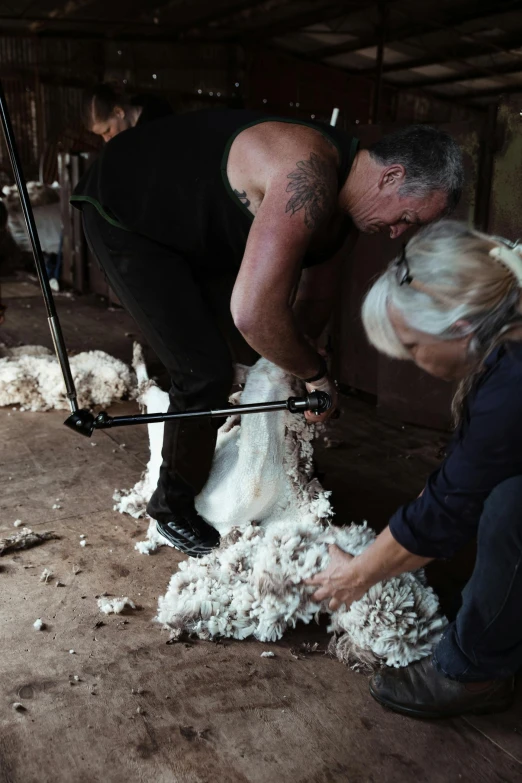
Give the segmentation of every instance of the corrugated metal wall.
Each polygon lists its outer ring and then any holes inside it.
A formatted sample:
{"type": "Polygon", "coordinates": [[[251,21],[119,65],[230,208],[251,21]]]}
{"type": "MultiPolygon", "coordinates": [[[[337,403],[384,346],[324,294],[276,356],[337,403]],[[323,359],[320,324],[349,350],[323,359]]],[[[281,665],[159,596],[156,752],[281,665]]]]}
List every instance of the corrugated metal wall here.
{"type": "MultiPolygon", "coordinates": [[[[25,174],[28,179],[38,179],[41,165],[48,181],[56,179],[56,145],[72,143],[83,135],[80,122],[80,111],[82,88],[92,78],[94,58],[93,45],[79,42],[0,37],[0,76],[2,80],[25,174]]],[[[0,168],[4,177],[12,181],[12,177],[3,137],[0,141],[0,168]]]]}
{"type": "MultiPolygon", "coordinates": [[[[184,111],[208,105],[229,105],[239,98],[243,77],[240,51],[236,47],[217,44],[151,43],[107,41],[91,41],[0,37],[0,77],[3,83],[25,173],[27,179],[37,179],[41,173],[45,181],[50,182],[57,178],[57,151],[74,149],[91,150],[97,147],[94,137],[83,129],[81,122],[81,106],[84,87],[104,79],[114,79],[131,90],[152,91],[165,95],[177,110],[184,111]]],[[[13,181],[3,137],[0,141],[0,180],[13,181]]]]}
{"type": "MultiPolygon", "coordinates": [[[[340,124],[368,121],[372,97],[372,81],[356,78],[324,66],[304,63],[290,56],[261,49],[246,51],[233,44],[201,43],[130,42],[10,37],[0,37],[0,77],[3,81],[26,175],[30,180],[41,175],[48,183],[57,177],[57,151],[76,149],[88,150],[97,149],[93,137],[82,128],[80,117],[83,88],[104,79],[113,79],[130,89],[163,93],[179,112],[210,105],[242,105],[243,100],[250,106],[291,116],[316,116],[327,121],[333,105],[341,107],[340,124]]],[[[475,112],[427,97],[398,91],[385,85],[382,95],[381,121],[436,121],[440,122],[469,121],[475,112]]],[[[0,143],[0,178],[12,180],[3,139],[0,143]]]]}

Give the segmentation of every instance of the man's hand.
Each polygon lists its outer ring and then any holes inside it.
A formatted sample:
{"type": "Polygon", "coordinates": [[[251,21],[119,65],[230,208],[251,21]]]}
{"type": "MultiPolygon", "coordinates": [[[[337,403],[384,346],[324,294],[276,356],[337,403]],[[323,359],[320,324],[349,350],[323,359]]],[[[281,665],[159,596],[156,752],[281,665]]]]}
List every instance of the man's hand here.
{"type": "Polygon", "coordinates": [[[318,588],[312,597],[317,603],[330,598],[329,609],[334,611],[344,604],[348,608],[355,601],[359,600],[367,590],[367,586],[363,586],[357,579],[352,564],[355,558],[334,545],[329,546],[330,560],[326,570],[305,581],[306,585],[318,586],[318,588]]]}
{"type": "Polygon", "coordinates": [[[305,417],[308,422],[313,423],[322,422],[326,420],[333,414],[337,407],[338,401],[338,391],[335,382],[327,375],[315,382],[306,384],[307,392],[320,391],[324,391],[330,395],[332,403],[330,408],[324,413],[320,415],[316,415],[311,411],[305,411],[305,417]]]}

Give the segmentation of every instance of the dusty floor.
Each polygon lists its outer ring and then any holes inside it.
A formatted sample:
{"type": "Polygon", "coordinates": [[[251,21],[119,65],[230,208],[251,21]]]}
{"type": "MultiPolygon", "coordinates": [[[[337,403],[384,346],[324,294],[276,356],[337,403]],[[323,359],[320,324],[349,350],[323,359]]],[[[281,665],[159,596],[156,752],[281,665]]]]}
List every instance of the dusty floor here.
{"type": "MultiPolygon", "coordinates": [[[[522,697],[507,714],[431,723],[415,721],[386,712],[369,698],[367,680],[321,653],[294,655],[301,642],[318,642],[324,651],[327,633],[319,627],[302,627],[279,644],[239,643],[167,644],[167,635],[152,623],[158,595],[164,591],[179,555],[166,548],[147,558],[132,549],[145,525],[112,512],[113,489],[134,484],[147,457],[146,432],[138,428],[99,433],[89,442],[62,427],[63,413],[32,414],[0,410],[0,536],[12,532],[16,518],[38,531],[55,530],[61,539],[0,560],[0,783],[217,783],[367,783],[522,781],[522,697]],[[126,615],[104,617],[97,609],[96,596],[103,593],[131,596],[143,608],[126,615]],[[44,567],[52,570],[56,578],[45,584],[39,581],[44,567]],[[47,630],[38,633],[32,626],[37,617],[47,622],[47,630]],[[275,651],[274,659],[259,658],[266,648],[275,651]],[[23,703],[24,712],[14,711],[13,702],[23,703]],[[80,534],[86,534],[87,546],[80,547],[80,534]]],[[[378,421],[372,408],[349,397],[336,435],[345,445],[318,455],[325,483],[334,489],[339,519],[366,518],[375,526],[382,526],[393,508],[419,491],[445,440],[440,435],[378,421]]],[[[68,341],[73,349],[102,348],[128,361],[135,328],[121,311],[109,311],[94,300],[61,298],[58,303],[68,341]]],[[[50,344],[42,305],[30,287],[9,286],[8,321],[0,330],[0,342],[50,344]]],[[[446,587],[463,575],[460,566],[433,573],[446,587]]],[[[113,412],[131,408],[130,404],[117,406],[113,412]]]]}

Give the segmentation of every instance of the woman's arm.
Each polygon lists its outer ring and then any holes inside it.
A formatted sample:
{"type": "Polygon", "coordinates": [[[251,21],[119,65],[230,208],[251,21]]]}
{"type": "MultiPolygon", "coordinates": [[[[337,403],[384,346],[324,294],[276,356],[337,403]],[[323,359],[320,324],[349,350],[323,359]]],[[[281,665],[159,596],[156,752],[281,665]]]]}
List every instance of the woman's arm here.
{"type": "Polygon", "coordinates": [[[490,369],[470,402],[465,426],[457,432],[450,452],[440,467],[429,476],[424,491],[420,497],[397,510],[390,519],[389,526],[393,536],[408,551],[423,557],[450,558],[476,535],[486,499],[496,486],[513,476],[522,475],[522,409],[520,391],[522,380],[522,348],[517,344],[508,345],[499,359],[492,358],[490,369]]]}
{"type": "Polygon", "coordinates": [[[329,607],[332,611],[344,604],[348,608],[352,602],[359,599],[376,583],[408,571],[414,571],[426,565],[432,558],[420,557],[409,552],[396,541],[387,527],[361,555],[353,557],[334,545],[330,547],[330,561],[326,570],[307,580],[306,584],[319,587],[314,594],[314,600],[321,601],[330,598],[329,607]]]}

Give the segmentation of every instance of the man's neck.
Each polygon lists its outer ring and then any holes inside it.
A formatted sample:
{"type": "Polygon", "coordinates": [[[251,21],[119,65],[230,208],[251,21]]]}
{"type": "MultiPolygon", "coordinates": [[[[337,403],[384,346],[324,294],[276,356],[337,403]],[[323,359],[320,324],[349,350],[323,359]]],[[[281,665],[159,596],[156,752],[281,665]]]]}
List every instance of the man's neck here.
{"type": "Polygon", "coordinates": [[[376,164],[371,158],[368,150],[359,150],[356,154],[350,171],[345,183],[339,194],[338,201],[339,207],[344,213],[351,214],[357,209],[362,200],[367,200],[373,189],[377,190],[376,164]]]}

